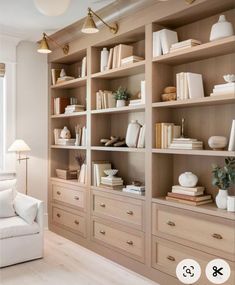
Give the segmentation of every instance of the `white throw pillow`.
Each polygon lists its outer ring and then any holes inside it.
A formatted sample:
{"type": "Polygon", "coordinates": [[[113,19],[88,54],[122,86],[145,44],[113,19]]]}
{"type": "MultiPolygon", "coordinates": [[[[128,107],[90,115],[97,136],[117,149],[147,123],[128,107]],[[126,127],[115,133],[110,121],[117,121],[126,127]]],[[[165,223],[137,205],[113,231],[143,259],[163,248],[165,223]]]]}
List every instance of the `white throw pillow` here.
{"type": "Polygon", "coordinates": [[[13,189],[13,191],[15,191],[16,183],[16,179],[9,179],[5,180],[0,180],[0,191],[6,190],[9,189],[13,189]]]}
{"type": "Polygon", "coordinates": [[[32,201],[31,198],[20,193],[17,193],[17,194],[14,201],[14,207],[17,214],[29,224],[33,224],[37,214],[37,211],[38,207],[37,202],[32,201]]]}
{"type": "Polygon", "coordinates": [[[0,191],[0,218],[6,218],[10,217],[15,216],[15,213],[13,205],[13,201],[14,197],[13,191],[12,189],[8,189],[6,190],[0,191]]]}

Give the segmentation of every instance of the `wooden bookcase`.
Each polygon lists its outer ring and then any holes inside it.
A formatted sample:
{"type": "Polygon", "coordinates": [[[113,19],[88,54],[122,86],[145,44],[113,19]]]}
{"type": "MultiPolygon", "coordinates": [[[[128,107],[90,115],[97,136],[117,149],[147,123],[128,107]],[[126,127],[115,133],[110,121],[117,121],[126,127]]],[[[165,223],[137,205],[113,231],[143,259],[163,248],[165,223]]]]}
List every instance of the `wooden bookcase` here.
{"type": "MultiPolygon", "coordinates": [[[[202,260],[202,266],[208,261],[214,258],[225,258],[229,263],[234,277],[235,259],[235,244],[234,237],[235,214],[220,210],[213,204],[196,207],[166,201],[164,198],[173,185],[177,183],[179,174],[185,171],[191,171],[198,175],[200,184],[206,187],[208,193],[215,197],[216,189],[211,186],[211,163],[222,164],[226,156],[235,157],[235,151],[215,151],[210,149],[207,142],[211,135],[223,135],[229,137],[232,120],[235,118],[235,96],[209,97],[215,84],[223,83],[222,75],[235,73],[235,36],[209,43],[210,26],[218,20],[219,14],[224,13],[235,28],[235,4],[229,0],[223,2],[207,0],[196,1],[191,7],[180,0],[167,3],[156,4],[120,21],[120,32],[115,36],[109,35],[105,29],[100,32],[100,37],[87,36],[80,39],[71,39],[71,54],[65,56],[57,49],[49,57],[49,68],[63,68],[76,79],[62,84],[49,87],[49,104],[52,97],[67,96],[76,96],[80,103],[86,105],[86,111],[69,115],[53,115],[49,107],[50,176],[49,191],[49,225],[50,229],[162,284],[179,284],[175,276],[174,269],[182,257],[202,260]],[[139,196],[118,191],[110,191],[92,185],[92,161],[106,160],[111,162],[113,167],[119,169],[119,174],[127,184],[134,180],[139,180],[146,184],[146,196],[139,196]],[[173,122],[179,125],[182,117],[186,119],[185,135],[202,140],[204,144],[204,150],[186,150],[156,149],[155,144],[155,123],[160,122],[173,122]],[[165,86],[176,85],[175,79],[178,72],[194,72],[203,74],[205,98],[166,102],[160,100],[165,86]],[[146,105],[96,110],[96,93],[99,89],[106,90],[114,90],[121,86],[126,87],[132,95],[139,91],[141,79],[146,81],[146,105]],[[231,252],[225,250],[210,237],[214,232],[208,233],[208,238],[202,234],[202,242],[185,238],[182,229],[182,237],[168,231],[160,224],[168,219],[168,213],[172,213],[172,220],[177,217],[186,227],[189,218],[196,222],[201,232],[207,233],[204,223],[200,226],[201,219],[207,221],[209,232],[224,225],[224,239],[231,243],[231,252]],[[177,31],[179,40],[193,38],[201,40],[203,44],[189,49],[152,58],[152,33],[164,27],[177,31]],[[99,73],[100,53],[103,47],[112,47],[120,43],[127,43],[133,45],[135,55],[145,57],[143,61],[99,73]],[[105,147],[99,142],[101,138],[116,136],[125,137],[127,127],[132,118],[146,124],[146,145],[145,149],[105,147]],[[87,127],[87,147],[62,147],[54,145],[53,132],[54,128],[69,127],[74,137],[74,127],[77,123],[87,127]],[[75,157],[79,152],[86,156],[87,170],[87,185],[56,178],[55,168],[76,168],[75,157]],[[83,56],[87,56],[87,77],[77,79],[77,71],[83,56]],[[77,191],[81,196],[82,206],[76,207],[70,201],[73,193],[77,191]],[[136,220],[130,215],[124,219],[123,215],[129,206],[137,215],[136,220]],[[71,220],[81,218],[82,230],[78,230],[71,220]],[[170,261],[167,249],[174,248],[175,262],[170,261]],[[106,201],[104,208],[96,210],[97,206],[102,199],[106,201]],[[138,245],[133,247],[129,244],[122,243],[123,240],[132,241],[138,245]],[[65,199],[57,198],[57,194],[62,195],[65,199]],[[57,218],[64,214],[64,218],[57,218]]],[[[206,284],[206,278],[203,274],[199,284],[206,284]]]]}

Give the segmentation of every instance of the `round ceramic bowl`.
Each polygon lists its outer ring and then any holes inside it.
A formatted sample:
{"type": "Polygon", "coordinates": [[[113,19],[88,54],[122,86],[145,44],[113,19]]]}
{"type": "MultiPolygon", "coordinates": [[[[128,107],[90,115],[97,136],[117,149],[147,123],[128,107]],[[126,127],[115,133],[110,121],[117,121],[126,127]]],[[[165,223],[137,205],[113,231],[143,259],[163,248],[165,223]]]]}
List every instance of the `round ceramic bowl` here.
{"type": "Polygon", "coordinates": [[[225,81],[229,83],[234,82],[235,82],[235,74],[226,74],[228,75],[224,75],[223,77],[225,81]]]}
{"type": "Polygon", "coordinates": [[[116,169],[106,169],[108,170],[104,170],[104,173],[110,177],[111,177],[115,176],[118,172],[118,170],[116,169]]]}

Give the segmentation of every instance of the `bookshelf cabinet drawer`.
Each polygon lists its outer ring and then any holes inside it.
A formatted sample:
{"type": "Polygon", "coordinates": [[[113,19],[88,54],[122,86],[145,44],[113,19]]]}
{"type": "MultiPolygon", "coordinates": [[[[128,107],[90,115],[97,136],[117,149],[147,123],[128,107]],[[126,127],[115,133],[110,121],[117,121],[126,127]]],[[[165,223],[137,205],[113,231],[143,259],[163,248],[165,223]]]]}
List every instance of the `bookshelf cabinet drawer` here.
{"type": "Polygon", "coordinates": [[[54,184],[52,186],[52,196],[53,200],[71,205],[75,207],[79,207],[80,208],[85,209],[85,195],[84,190],[75,190],[68,187],[61,186],[54,184]]]}
{"type": "Polygon", "coordinates": [[[85,236],[85,218],[82,216],[77,215],[61,209],[56,207],[53,207],[52,214],[52,218],[54,223],[61,225],[61,226],[80,234],[83,236],[85,236]]]}
{"type": "Polygon", "coordinates": [[[142,201],[127,198],[124,203],[124,199],[119,198],[121,199],[116,198],[113,194],[114,197],[106,197],[102,195],[93,194],[93,206],[94,214],[96,215],[115,219],[116,221],[128,223],[131,225],[138,226],[136,227],[142,228],[143,224],[143,206],[142,201]]]}
{"type": "Polygon", "coordinates": [[[234,254],[235,250],[234,236],[235,232],[234,227],[227,224],[218,223],[203,219],[194,215],[190,215],[188,211],[178,213],[180,212],[169,211],[169,209],[160,209],[153,204],[153,234],[159,235],[159,233],[168,234],[174,237],[179,238],[207,246],[214,249],[223,251],[227,253],[234,254]]]}
{"type": "Polygon", "coordinates": [[[93,221],[93,233],[94,239],[104,244],[112,247],[115,248],[120,251],[124,254],[129,255],[135,259],[139,260],[143,260],[144,254],[144,234],[141,232],[137,232],[133,233],[124,231],[124,229],[118,229],[118,227],[109,225],[106,224],[101,221],[93,221]]]}

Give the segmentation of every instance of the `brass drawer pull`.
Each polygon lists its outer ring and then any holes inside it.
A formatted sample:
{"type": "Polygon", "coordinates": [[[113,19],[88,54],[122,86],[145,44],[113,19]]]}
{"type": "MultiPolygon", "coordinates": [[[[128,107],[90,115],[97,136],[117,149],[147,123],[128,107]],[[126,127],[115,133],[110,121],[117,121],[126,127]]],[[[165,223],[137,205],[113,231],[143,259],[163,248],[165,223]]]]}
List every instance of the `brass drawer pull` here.
{"type": "Polygon", "coordinates": [[[175,225],[175,223],[171,221],[169,221],[168,220],[167,225],[174,227],[175,225]]]}
{"type": "Polygon", "coordinates": [[[172,256],[167,256],[167,259],[171,261],[175,261],[175,258],[172,256]]]}
{"type": "Polygon", "coordinates": [[[219,239],[220,240],[224,238],[219,234],[214,233],[213,235],[212,233],[212,237],[216,239],[219,239]]]}
{"type": "Polygon", "coordinates": [[[60,218],[62,216],[58,213],[57,212],[57,217],[60,218]]]}
{"type": "Polygon", "coordinates": [[[133,211],[130,210],[130,211],[125,212],[129,215],[133,215],[134,214],[133,211]]]}
{"type": "Polygon", "coordinates": [[[133,241],[130,240],[126,242],[128,245],[133,245],[134,244],[133,241]]]}
{"type": "Polygon", "coordinates": [[[79,197],[78,196],[74,196],[74,197],[75,200],[79,200],[79,197]]]}
{"type": "Polygon", "coordinates": [[[100,207],[106,208],[105,207],[107,206],[103,203],[100,203],[100,207]]]}
{"type": "Polygon", "coordinates": [[[73,222],[77,225],[79,225],[79,221],[77,220],[76,220],[73,222]]]}
{"type": "Polygon", "coordinates": [[[56,195],[61,195],[61,192],[59,191],[55,192],[58,194],[56,195]]]}
{"type": "Polygon", "coordinates": [[[105,235],[106,231],[105,233],[105,230],[100,230],[100,233],[104,235],[105,235]]]}

